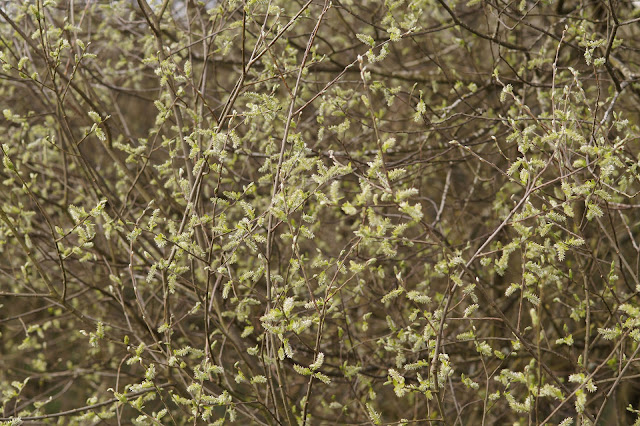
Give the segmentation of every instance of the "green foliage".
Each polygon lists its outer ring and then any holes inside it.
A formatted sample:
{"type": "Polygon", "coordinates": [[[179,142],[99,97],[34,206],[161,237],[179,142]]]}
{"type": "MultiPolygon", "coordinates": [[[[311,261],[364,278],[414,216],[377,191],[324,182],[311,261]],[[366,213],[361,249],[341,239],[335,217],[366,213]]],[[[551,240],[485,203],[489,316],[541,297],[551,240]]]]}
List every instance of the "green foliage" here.
{"type": "Polygon", "coordinates": [[[630,381],[640,373],[639,232],[640,156],[637,8],[627,2],[522,2],[419,0],[332,1],[115,1],[34,0],[4,2],[0,9],[0,94],[3,100],[0,193],[0,267],[1,423],[128,424],[457,424],[630,424],[638,420],[640,393],[630,381]]]}

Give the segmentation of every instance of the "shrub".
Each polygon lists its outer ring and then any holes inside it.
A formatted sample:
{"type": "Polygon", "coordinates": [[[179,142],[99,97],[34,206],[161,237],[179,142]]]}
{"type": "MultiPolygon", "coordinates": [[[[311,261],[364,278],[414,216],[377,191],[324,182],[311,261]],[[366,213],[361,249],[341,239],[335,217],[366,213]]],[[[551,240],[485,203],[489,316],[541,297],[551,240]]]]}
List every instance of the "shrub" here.
{"type": "Polygon", "coordinates": [[[4,1],[0,7],[0,94],[3,100],[0,229],[0,311],[2,422],[90,424],[356,424],[626,424],[637,418],[640,335],[639,159],[638,10],[629,2],[392,0],[364,2],[350,0],[104,1],[4,1]]]}

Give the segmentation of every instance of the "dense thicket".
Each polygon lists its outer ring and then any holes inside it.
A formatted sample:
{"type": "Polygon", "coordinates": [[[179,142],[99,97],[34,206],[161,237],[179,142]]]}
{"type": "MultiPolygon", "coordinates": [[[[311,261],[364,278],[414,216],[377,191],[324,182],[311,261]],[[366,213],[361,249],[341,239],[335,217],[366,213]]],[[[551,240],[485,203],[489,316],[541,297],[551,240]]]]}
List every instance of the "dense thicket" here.
{"type": "Polygon", "coordinates": [[[468,0],[274,0],[180,1],[112,0],[7,0],[0,2],[0,84],[2,160],[0,194],[0,378],[3,422],[86,424],[447,424],[631,424],[639,412],[640,293],[639,112],[640,10],[631,2],[612,0],[468,0]]]}

